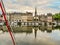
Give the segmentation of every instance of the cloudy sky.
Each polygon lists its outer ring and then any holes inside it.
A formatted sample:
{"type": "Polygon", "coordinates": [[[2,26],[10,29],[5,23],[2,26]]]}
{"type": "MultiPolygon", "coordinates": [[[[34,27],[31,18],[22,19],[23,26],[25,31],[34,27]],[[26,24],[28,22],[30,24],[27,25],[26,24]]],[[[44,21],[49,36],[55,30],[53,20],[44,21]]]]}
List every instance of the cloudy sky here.
{"type": "Polygon", "coordinates": [[[29,11],[34,12],[35,7],[37,7],[37,11],[39,15],[40,14],[45,13],[45,14],[50,12],[51,13],[55,13],[60,12],[60,0],[3,0],[5,7],[7,12],[14,12],[15,11],[20,12],[24,12],[28,11],[31,12],[29,11]]]}

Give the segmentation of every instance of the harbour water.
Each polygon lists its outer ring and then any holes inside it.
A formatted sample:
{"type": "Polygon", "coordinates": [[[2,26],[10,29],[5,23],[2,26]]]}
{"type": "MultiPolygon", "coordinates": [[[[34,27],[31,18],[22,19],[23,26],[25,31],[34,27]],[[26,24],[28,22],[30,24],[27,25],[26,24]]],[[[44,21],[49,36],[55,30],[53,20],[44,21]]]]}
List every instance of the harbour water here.
{"type": "MultiPolygon", "coordinates": [[[[47,28],[41,27],[28,27],[24,26],[26,27],[18,27],[21,29],[14,30],[13,32],[15,39],[14,37],[16,44],[17,45],[60,45],[60,31],[59,27],[45,27],[47,28]]],[[[4,32],[0,31],[0,45],[13,45],[12,42],[12,41],[8,32],[4,32]]]]}

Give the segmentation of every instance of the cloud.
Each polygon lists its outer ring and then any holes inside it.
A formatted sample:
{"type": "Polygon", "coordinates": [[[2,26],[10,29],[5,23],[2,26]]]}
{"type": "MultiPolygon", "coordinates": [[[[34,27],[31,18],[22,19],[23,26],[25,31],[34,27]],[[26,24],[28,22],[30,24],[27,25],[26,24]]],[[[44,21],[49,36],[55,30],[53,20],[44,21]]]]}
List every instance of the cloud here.
{"type": "Polygon", "coordinates": [[[34,12],[35,5],[37,8],[39,13],[46,13],[50,12],[53,13],[60,12],[60,7],[59,9],[60,5],[59,7],[60,1],[60,0],[3,0],[7,13],[9,11],[23,11],[21,12],[29,11],[34,12]]]}

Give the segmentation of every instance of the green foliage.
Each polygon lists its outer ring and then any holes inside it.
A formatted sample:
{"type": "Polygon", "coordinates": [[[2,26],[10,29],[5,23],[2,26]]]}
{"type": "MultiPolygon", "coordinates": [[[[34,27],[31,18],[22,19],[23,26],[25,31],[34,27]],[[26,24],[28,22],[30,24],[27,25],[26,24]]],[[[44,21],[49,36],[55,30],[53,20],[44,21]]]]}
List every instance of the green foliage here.
{"type": "Polygon", "coordinates": [[[53,18],[56,19],[60,20],[60,13],[57,13],[53,15],[53,18]]]}

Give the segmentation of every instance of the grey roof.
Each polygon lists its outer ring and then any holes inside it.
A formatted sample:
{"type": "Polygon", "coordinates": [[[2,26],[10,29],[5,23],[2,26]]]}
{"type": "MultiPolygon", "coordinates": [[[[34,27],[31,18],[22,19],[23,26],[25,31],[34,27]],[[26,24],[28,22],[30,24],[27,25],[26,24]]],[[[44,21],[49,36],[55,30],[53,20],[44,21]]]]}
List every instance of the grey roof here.
{"type": "Polygon", "coordinates": [[[17,12],[13,12],[15,13],[7,13],[7,15],[24,15],[31,14],[32,16],[32,13],[30,12],[23,13],[17,12]]]}

